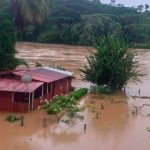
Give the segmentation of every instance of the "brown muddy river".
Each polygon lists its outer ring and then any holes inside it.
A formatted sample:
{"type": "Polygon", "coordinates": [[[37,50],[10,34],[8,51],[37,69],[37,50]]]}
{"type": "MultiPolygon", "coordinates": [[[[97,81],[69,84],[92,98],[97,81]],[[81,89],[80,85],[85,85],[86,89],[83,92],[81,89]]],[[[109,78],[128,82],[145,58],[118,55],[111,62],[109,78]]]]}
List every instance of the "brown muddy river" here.
{"type": "MultiPolygon", "coordinates": [[[[6,116],[11,113],[0,112],[0,150],[51,150],[94,150],[150,150],[150,133],[145,129],[150,126],[150,106],[144,106],[139,110],[137,114],[133,113],[133,106],[138,107],[142,106],[142,104],[150,104],[150,67],[150,50],[137,50],[137,59],[141,62],[143,70],[148,74],[142,79],[142,83],[137,85],[129,83],[126,94],[122,92],[109,97],[103,97],[93,96],[89,94],[84,97],[81,101],[86,107],[84,114],[84,120],[74,120],[71,125],[61,122],[57,125],[55,118],[47,115],[44,112],[37,110],[27,114],[24,114],[25,118],[25,123],[23,127],[20,126],[20,122],[12,123],[5,121],[6,116]],[[42,122],[45,115],[47,119],[47,128],[42,128],[42,122]],[[85,134],[83,131],[84,124],[87,124],[87,129],[85,134]],[[101,102],[104,105],[104,109],[101,109],[101,102]],[[140,96],[138,92],[140,88],[140,96]],[[96,116],[98,113],[98,119],[96,116]]],[[[85,62],[86,62],[85,57],[92,48],[87,47],[47,44],[19,43],[17,43],[18,56],[28,61],[30,66],[33,67],[36,61],[45,65],[54,64],[63,66],[69,70],[74,72],[78,80],[73,80],[73,85],[76,87],[87,87],[88,84],[80,81],[79,70],[80,66],[85,62]]],[[[19,116],[22,114],[17,114],[15,115],[19,116]]]]}

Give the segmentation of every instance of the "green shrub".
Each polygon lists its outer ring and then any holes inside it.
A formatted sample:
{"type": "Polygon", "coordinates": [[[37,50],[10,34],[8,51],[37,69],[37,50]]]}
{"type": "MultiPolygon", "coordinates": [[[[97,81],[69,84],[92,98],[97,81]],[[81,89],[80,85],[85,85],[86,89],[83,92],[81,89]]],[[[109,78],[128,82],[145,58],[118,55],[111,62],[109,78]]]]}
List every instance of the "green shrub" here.
{"type": "Polygon", "coordinates": [[[19,118],[14,115],[11,114],[7,116],[6,119],[6,120],[10,122],[14,122],[20,120],[20,118],[19,118]]]}
{"type": "Polygon", "coordinates": [[[0,71],[5,71],[14,69],[19,65],[26,65],[24,66],[28,67],[27,62],[26,64],[25,60],[21,59],[15,57],[17,52],[16,53],[15,46],[16,40],[15,27],[14,22],[10,15],[11,14],[5,13],[7,12],[0,11],[0,71]]]}
{"type": "Polygon", "coordinates": [[[91,86],[90,91],[90,93],[95,94],[110,94],[111,93],[111,89],[110,91],[109,87],[103,86],[99,86],[95,85],[97,86],[91,86]]]}
{"type": "Polygon", "coordinates": [[[85,88],[81,88],[81,89],[74,91],[68,96],[73,97],[77,100],[78,100],[84,95],[88,92],[88,89],[85,88]]]}
{"type": "Polygon", "coordinates": [[[93,94],[97,94],[98,92],[98,86],[91,86],[90,89],[90,93],[93,94]]]}
{"type": "Polygon", "coordinates": [[[40,63],[38,62],[37,61],[35,65],[36,69],[38,67],[42,67],[44,66],[40,63]]]}

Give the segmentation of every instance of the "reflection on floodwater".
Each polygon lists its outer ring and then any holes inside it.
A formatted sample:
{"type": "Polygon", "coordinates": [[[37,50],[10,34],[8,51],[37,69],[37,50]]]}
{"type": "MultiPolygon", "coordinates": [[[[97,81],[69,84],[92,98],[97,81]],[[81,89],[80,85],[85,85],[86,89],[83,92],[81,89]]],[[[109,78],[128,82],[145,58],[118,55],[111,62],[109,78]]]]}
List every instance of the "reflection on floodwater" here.
{"type": "MultiPolygon", "coordinates": [[[[9,123],[4,120],[9,113],[3,112],[0,113],[0,150],[51,150],[94,150],[92,149],[101,150],[150,150],[150,135],[146,128],[150,126],[150,106],[149,108],[150,100],[150,94],[149,90],[150,78],[150,51],[146,50],[137,50],[137,59],[141,62],[143,70],[148,74],[142,79],[142,83],[137,85],[130,83],[126,89],[126,93],[120,92],[110,96],[100,96],[88,94],[81,100],[81,104],[85,106],[86,108],[83,114],[84,116],[84,120],[74,120],[70,124],[64,123],[62,120],[58,125],[56,118],[53,116],[49,116],[45,113],[39,110],[24,114],[24,126],[20,127],[20,122],[13,123],[9,123]],[[43,118],[47,117],[47,127],[43,127],[43,118]],[[84,126],[86,123],[86,131],[84,134],[84,126]],[[137,113],[132,111],[137,108],[137,113]]],[[[89,87],[89,84],[80,81],[79,68],[86,61],[85,56],[89,54],[89,50],[94,50],[88,47],[72,46],[49,44],[25,43],[17,43],[17,49],[19,52],[17,56],[26,59],[32,68],[37,61],[46,65],[53,63],[63,66],[71,71],[75,72],[77,79],[72,82],[75,87],[89,87]]],[[[15,114],[19,116],[23,114],[15,114]]]]}

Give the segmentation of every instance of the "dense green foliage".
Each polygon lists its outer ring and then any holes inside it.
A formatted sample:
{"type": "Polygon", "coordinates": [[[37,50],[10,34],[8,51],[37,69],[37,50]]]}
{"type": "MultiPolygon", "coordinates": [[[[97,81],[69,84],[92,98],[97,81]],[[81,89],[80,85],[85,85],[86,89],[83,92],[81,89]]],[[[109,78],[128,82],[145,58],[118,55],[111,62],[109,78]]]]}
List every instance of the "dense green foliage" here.
{"type": "Polygon", "coordinates": [[[81,88],[81,89],[74,91],[70,93],[69,97],[73,97],[75,100],[79,100],[82,96],[86,94],[88,90],[85,88],[81,88]]]}
{"type": "Polygon", "coordinates": [[[14,69],[19,65],[23,64],[27,66],[27,65],[24,60],[19,59],[15,58],[16,50],[15,52],[16,35],[16,31],[22,34],[22,32],[25,28],[26,27],[28,22],[32,23],[35,22],[42,23],[45,18],[46,14],[48,11],[48,4],[49,4],[47,0],[31,0],[33,1],[27,0],[0,0],[0,47],[0,71],[2,71],[14,69]],[[7,13],[5,12],[6,10],[7,12],[7,13]]]}
{"type": "Polygon", "coordinates": [[[112,90],[118,90],[125,86],[129,80],[132,81],[136,82],[140,81],[139,78],[143,75],[139,69],[139,65],[138,61],[134,60],[135,52],[129,50],[127,46],[124,41],[110,35],[108,35],[100,40],[100,42],[95,53],[94,52],[90,54],[87,58],[88,63],[86,64],[81,68],[83,80],[88,81],[97,85],[100,86],[100,85],[109,87],[112,90]]]}
{"type": "Polygon", "coordinates": [[[77,102],[82,96],[86,94],[88,90],[84,88],[80,89],[71,93],[70,95],[66,96],[57,96],[51,99],[53,100],[49,101],[46,101],[48,100],[42,101],[42,104],[41,109],[45,110],[48,114],[53,115],[57,115],[61,112],[66,112],[68,116],[74,117],[77,113],[83,110],[83,108],[82,108],[78,106],[77,107],[77,102]]]}
{"type": "Polygon", "coordinates": [[[26,28],[27,23],[42,23],[45,19],[46,16],[49,12],[49,7],[48,9],[49,4],[49,0],[0,0],[0,9],[4,9],[3,8],[7,9],[11,14],[18,30],[23,30],[25,26],[26,28]]]}
{"type": "Polygon", "coordinates": [[[96,85],[92,85],[90,88],[90,93],[93,94],[101,94],[99,95],[104,94],[108,94],[106,95],[111,94],[112,91],[108,88],[110,87],[99,85],[100,86],[96,85]]]}
{"type": "Polygon", "coordinates": [[[29,24],[24,32],[18,33],[18,40],[34,41],[50,43],[65,43],[69,44],[90,45],[96,45],[98,41],[100,36],[106,35],[110,32],[115,35],[119,35],[119,36],[123,37],[133,45],[137,43],[141,43],[149,45],[150,39],[150,27],[149,29],[150,21],[150,13],[148,9],[144,12],[140,12],[139,9],[126,7],[122,5],[110,5],[102,4],[98,1],[80,0],[52,0],[54,1],[48,0],[51,1],[51,14],[49,14],[47,20],[44,24],[40,25],[34,24],[29,24]]]}
{"type": "Polygon", "coordinates": [[[25,64],[26,63],[22,60],[15,58],[16,51],[15,50],[15,44],[16,40],[15,31],[15,26],[13,21],[9,15],[5,12],[2,12],[1,10],[0,15],[0,71],[3,71],[16,68],[17,66],[21,64],[25,64]]]}

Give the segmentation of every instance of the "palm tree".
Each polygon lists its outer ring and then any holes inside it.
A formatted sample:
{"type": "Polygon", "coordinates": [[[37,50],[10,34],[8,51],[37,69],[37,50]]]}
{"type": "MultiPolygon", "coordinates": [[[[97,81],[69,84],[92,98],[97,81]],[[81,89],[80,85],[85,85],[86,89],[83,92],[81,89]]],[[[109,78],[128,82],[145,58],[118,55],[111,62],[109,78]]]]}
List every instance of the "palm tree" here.
{"type": "Polygon", "coordinates": [[[141,13],[144,7],[143,5],[138,5],[137,10],[141,13]]]}
{"type": "Polygon", "coordinates": [[[147,4],[145,4],[145,9],[147,12],[150,6],[147,4]]]}
{"type": "MultiPolygon", "coordinates": [[[[15,22],[17,27],[17,31],[19,31],[20,30],[22,34],[22,32],[27,23],[42,23],[44,20],[49,11],[48,10],[48,1],[50,0],[0,0],[0,9],[3,10],[3,9],[8,11],[11,12],[13,19],[15,22]]],[[[9,34],[5,34],[6,33],[10,30],[9,29],[12,29],[12,25],[8,26],[8,25],[5,27],[9,27],[8,29],[0,33],[1,37],[2,37],[0,43],[4,45],[1,49],[1,51],[4,51],[4,53],[1,53],[1,58],[4,58],[5,54],[6,56],[6,51],[9,50],[9,54],[5,59],[1,59],[1,62],[2,66],[5,67],[0,69],[4,70],[2,71],[16,68],[17,66],[21,64],[25,64],[26,63],[22,60],[15,58],[15,52],[16,54],[15,47],[15,39],[11,38],[10,39],[11,35],[8,33],[9,34]],[[9,40],[8,44],[7,42],[3,43],[2,41],[6,41],[8,39],[9,40]],[[6,65],[4,65],[5,63],[7,59],[8,64],[6,65]],[[5,50],[3,47],[5,47],[4,43],[6,46],[5,50]],[[10,47],[10,49],[7,45],[7,43],[10,47]],[[7,39],[6,35],[9,37],[7,39]],[[10,58],[11,56],[11,60],[10,58]]],[[[11,30],[12,34],[12,37],[16,36],[15,35],[15,31],[11,30]]],[[[5,18],[1,20],[4,21],[5,18]]],[[[3,23],[2,24],[3,26],[3,23]]]]}
{"type": "Polygon", "coordinates": [[[0,0],[0,6],[3,8],[7,8],[12,13],[16,24],[18,29],[23,29],[27,22],[28,23],[42,23],[45,19],[45,18],[49,12],[48,7],[48,0],[0,0]]]}
{"type": "Polygon", "coordinates": [[[110,1],[113,6],[114,4],[115,6],[116,0],[110,0],[110,1]]]}

